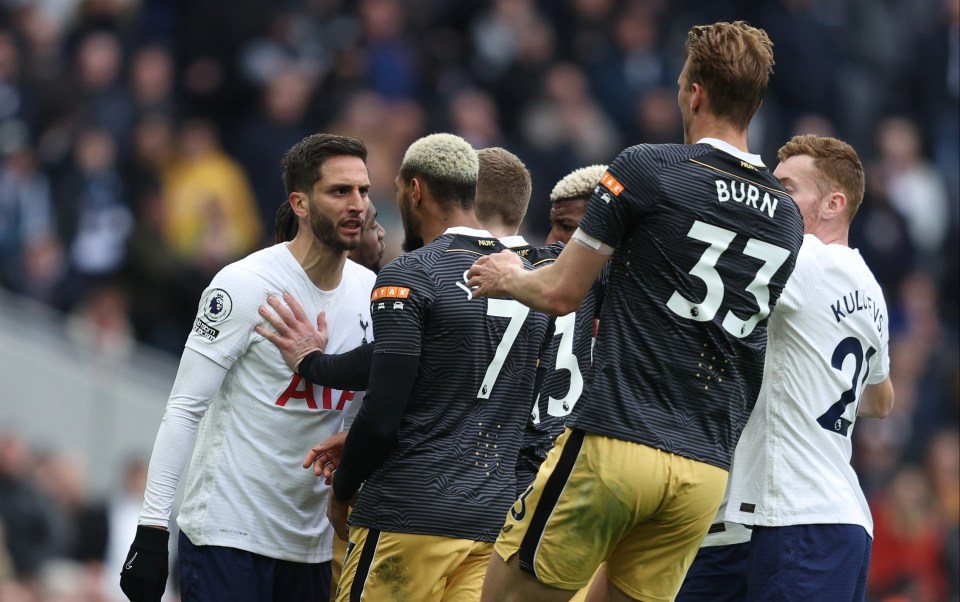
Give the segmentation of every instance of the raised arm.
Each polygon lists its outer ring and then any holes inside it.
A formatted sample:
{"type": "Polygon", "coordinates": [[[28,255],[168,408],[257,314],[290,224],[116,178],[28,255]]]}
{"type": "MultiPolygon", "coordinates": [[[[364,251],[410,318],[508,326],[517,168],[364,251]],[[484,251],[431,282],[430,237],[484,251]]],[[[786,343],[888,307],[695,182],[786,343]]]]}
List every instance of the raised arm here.
{"type": "Polygon", "coordinates": [[[576,237],[564,249],[553,264],[531,271],[525,269],[519,257],[509,251],[482,257],[476,261],[467,274],[467,285],[476,288],[473,292],[475,296],[498,297],[511,297],[532,308],[558,316],[577,310],[609,258],[607,249],[600,248],[595,250],[576,237]]]}

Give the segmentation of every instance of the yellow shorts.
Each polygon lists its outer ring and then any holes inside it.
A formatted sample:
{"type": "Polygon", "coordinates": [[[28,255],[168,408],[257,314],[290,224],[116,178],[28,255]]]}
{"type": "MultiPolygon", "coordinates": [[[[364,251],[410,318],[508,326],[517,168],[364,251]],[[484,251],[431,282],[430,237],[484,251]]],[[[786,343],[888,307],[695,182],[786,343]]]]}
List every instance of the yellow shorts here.
{"type": "Polygon", "coordinates": [[[581,589],[605,560],[608,580],[636,600],[667,601],[674,599],[723,498],[728,472],[720,468],[636,443],[566,428],[547,457],[532,485],[525,491],[510,510],[494,549],[505,562],[517,553],[520,567],[546,585],[570,590],[581,589]]]}
{"type": "Polygon", "coordinates": [[[352,526],[346,555],[336,597],[336,602],[464,602],[470,600],[479,600],[487,567],[494,544],[439,536],[387,532],[352,526]]]}

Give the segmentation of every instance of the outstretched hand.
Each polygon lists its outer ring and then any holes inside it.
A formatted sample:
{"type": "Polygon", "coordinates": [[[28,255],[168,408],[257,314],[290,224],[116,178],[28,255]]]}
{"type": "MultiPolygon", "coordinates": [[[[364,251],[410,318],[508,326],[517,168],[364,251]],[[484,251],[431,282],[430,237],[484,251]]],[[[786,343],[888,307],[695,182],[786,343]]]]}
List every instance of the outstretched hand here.
{"type": "Polygon", "coordinates": [[[316,477],[324,477],[326,485],[332,485],[333,472],[338,468],[347,434],[346,432],[334,434],[312,448],[307,454],[303,463],[303,468],[307,469],[312,466],[316,477]]]}
{"type": "Polygon", "coordinates": [[[524,271],[523,263],[519,255],[509,250],[504,250],[499,253],[481,256],[466,273],[467,286],[472,289],[472,295],[476,297],[500,297],[509,296],[506,290],[506,280],[509,274],[516,270],[524,271]]]}
{"type": "Polygon", "coordinates": [[[323,351],[329,339],[324,311],[319,314],[315,326],[310,321],[302,307],[293,296],[285,292],[282,297],[286,305],[273,295],[267,297],[268,306],[260,306],[258,313],[273,327],[274,331],[262,324],[258,324],[255,328],[256,332],[278,347],[283,358],[288,367],[295,372],[305,356],[314,351],[323,351]]]}

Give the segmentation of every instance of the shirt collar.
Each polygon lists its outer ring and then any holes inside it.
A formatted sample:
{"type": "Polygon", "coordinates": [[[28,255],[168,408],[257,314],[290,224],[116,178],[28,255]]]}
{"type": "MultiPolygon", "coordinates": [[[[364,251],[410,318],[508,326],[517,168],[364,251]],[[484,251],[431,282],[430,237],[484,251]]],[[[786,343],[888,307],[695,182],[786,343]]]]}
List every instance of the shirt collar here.
{"type": "Polygon", "coordinates": [[[475,229],[463,226],[455,226],[447,229],[444,233],[444,235],[449,234],[463,235],[481,238],[494,238],[488,231],[475,229]]]}
{"type": "Polygon", "coordinates": [[[502,237],[499,239],[502,244],[508,248],[517,248],[527,246],[530,244],[525,240],[523,236],[519,235],[513,235],[511,236],[502,237]]]}
{"type": "Polygon", "coordinates": [[[716,138],[706,137],[699,140],[696,144],[704,143],[709,144],[720,150],[732,155],[753,165],[765,167],[760,155],[743,152],[727,142],[716,138]]]}

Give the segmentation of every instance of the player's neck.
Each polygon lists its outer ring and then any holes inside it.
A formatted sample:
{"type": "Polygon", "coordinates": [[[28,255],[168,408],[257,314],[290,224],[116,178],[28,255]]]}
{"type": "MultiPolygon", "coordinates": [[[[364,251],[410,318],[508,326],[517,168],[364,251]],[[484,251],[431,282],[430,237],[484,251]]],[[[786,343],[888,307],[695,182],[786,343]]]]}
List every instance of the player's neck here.
{"type": "Polygon", "coordinates": [[[705,116],[690,126],[689,132],[690,138],[689,142],[694,143],[704,138],[712,138],[724,141],[745,153],[749,153],[748,140],[748,134],[747,130],[741,130],[727,123],[711,117],[705,116]]]}
{"type": "Polygon", "coordinates": [[[287,247],[304,270],[309,279],[321,290],[333,290],[339,285],[347,255],[347,251],[340,251],[318,242],[312,237],[305,237],[297,236],[287,247]]]}
{"type": "Polygon", "coordinates": [[[836,245],[849,246],[848,237],[848,229],[844,228],[838,229],[821,229],[818,231],[813,233],[823,244],[827,245],[836,244],[836,245]]]}
{"type": "Polygon", "coordinates": [[[482,230],[486,229],[484,225],[480,223],[472,209],[470,210],[452,209],[429,216],[422,222],[421,236],[426,244],[441,235],[449,228],[456,227],[464,227],[482,230]]]}
{"type": "Polygon", "coordinates": [[[481,226],[495,237],[499,239],[518,235],[519,227],[512,227],[504,225],[502,222],[496,221],[488,221],[481,226]]]}

